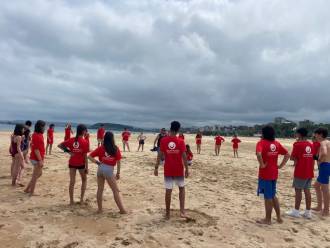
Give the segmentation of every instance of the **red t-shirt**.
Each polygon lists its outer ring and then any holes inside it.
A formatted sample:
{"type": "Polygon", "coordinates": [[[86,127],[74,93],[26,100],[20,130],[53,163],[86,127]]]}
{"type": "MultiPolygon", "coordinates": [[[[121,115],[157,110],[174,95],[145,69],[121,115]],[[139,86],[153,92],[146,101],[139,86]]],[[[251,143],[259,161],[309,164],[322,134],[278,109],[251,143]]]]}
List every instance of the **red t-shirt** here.
{"type": "Polygon", "coordinates": [[[103,139],[105,134],[105,129],[103,128],[99,128],[97,132],[97,139],[103,139]]]}
{"type": "Polygon", "coordinates": [[[49,144],[53,144],[54,140],[54,129],[50,128],[49,128],[47,132],[47,143],[49,144]]]}
{"type": "Polygon", "coordinates": [[[162,139],[160,145],[160,151],[163,152],[165,158],[164,171],[164,176],[184,176],[184,166],[182,156],[185,151],[186,153],[186,147],[184,141],[174,136],[167,136],[163,138],[162,139]]]}
{"type": "Polygon", "coordinates": [[[313,148],[314,154],[312,155],[318,155],[319,154],[319,150],[321,145],[320,142],[316,141],[314,141],[313,144],[313,148]]]}
{"type": "Polygon", "coordinates": [[[64,141],[68,140],[69,138],[70,140],[71,134],[71,128],[65,128],[65,136],[64,141]]]}
{"type": "Polygon", "coordinates": [[[233,147],[234,149],[238,149],[238,145],[241,141],[241,140],[237,138],[233,138],[231,142],[233,143],[233,147]]]}
{"type": "Polygon", "coordinates": [[[38,159],[35,154],[35,150],[39,150],[42,160],[44,159],[45,154],[45,150],[44,139],[43,134],[34,132],[36,133],[34,133],[32,134],[31,149],[30,159],[33,160],[38,161],[38,159]]]}
{"type": "Polygon", "coordinates": [[[186,151],[187,160],[190,161],[193,159],[193,154],[190,150],[190,152],[186,151]]]}
{"type": "Polygon", "coordinates": [[[85,165],[85,156],[89,151],[89,145],[87,141],[84,138],[80,137],[79,137],[76,142],[76,138],[71,138],[63,142],[62,145],[64,146],[70,150],[72,155],[71,156],[69,160],[69,165],[72,166],[80,166],[85,165]]]}
{"type": "Polygon", "coordinates": [[[294,177],[296,177],[302,179],[310,179],[314,177],[314,161],[313,157],[314,151],[313,144],[307,141],[298,141],[293,144],[293,149],[291,154],[291,158],[296,160],[296,164],[294,172],[294,177]]]}
{"type": "Polygon", "coordinates": [[[282,146],[278,141],[270,141],[263,139],[257,143],[256,149],[256,153],[261,153],[263,160],[267,167],[263,168],[259,168],[259,178],[266,180],[276,180],[278,177],[278,156],[281,155],[285,155],[288,153],[287,149],[282,146]]]}
{"type": "Polygon", "coordinates": [[[130,137],[131,133],[129,131],[126,131],[122,132],[122,140],[124,141],[128,141],[130,137]]]}
{"type": "Polygon", "coordinates": [[[200,135],[196,135],[196,144],[202,144],[202,136],[200,135]]]}
{"type": "Polygon", "coordinates": [[[185,140],[185,136],[183,134],[179,134],[178,138],[184,140],[185,140]]]}
{"type": "Polygon", "coordinates": [[[90,156],[94,158],[94,157],[98,157],[99,161],[104,164],[111,166],[115,166],[120,159],[121,161],[121,153],[118,147],[117,146],[117,151],[115,156],[110,155],[106,153],[104,146],[103,145],[97,148],[92,152],[88,155],[90,156]]]}
{"type": "Polygon", "coordinates": [[[217,145],[221,145],[223,141],[224,143],[225,139],[224,138],[220,136],[216,136],[215,139],[215,144],[217,145]]]}

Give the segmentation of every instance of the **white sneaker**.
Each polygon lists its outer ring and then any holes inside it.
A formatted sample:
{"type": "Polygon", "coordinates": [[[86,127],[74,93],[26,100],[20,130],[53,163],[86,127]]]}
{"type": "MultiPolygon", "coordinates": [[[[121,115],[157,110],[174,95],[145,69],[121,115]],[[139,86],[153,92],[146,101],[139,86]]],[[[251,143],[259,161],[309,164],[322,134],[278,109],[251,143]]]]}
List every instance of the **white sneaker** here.
{"type": "Polygon", "coordinates": [[[299,210],[293,209],[285,213],[288,215],[288,216],[296,218],[300,218],[301,216],[299,210]]]}
{"type": "Polygon", "coordinates": [[[312,214],[311,210],[304,210],[306,211],[301,214],[304,218],[311,219],[312,219],[312,214]]]}

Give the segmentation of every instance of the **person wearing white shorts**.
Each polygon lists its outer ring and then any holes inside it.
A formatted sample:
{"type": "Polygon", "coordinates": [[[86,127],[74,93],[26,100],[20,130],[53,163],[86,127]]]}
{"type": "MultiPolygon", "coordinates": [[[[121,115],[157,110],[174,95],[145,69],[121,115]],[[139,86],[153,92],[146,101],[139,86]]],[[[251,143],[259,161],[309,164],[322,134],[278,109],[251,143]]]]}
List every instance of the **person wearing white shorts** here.
{"type": "Polygon", "coordinates": [[[184,177],[173,177],[165,176],[164,179],[165,189],[171,189],[172,191],[174,184],[180,188],[184,187],[185,186],[184,177]]]}

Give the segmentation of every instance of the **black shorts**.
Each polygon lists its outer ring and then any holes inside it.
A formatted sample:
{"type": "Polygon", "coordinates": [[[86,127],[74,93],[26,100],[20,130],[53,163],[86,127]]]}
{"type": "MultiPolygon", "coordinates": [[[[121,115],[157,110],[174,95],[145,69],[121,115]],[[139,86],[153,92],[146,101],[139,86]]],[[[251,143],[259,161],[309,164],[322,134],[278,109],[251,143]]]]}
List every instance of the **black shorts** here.
{"type": "Polygon", "coordinates": [[[144,145],[145,143],[145,141],[144,140],[140,140],[139,143],[140,145],[144,145]]]}
{"type": "Polygon", "coordinates": [[[87,167],[85,165],[77,166],[69,165],[70,170],[71,169],[83,170],[87,167]]]}

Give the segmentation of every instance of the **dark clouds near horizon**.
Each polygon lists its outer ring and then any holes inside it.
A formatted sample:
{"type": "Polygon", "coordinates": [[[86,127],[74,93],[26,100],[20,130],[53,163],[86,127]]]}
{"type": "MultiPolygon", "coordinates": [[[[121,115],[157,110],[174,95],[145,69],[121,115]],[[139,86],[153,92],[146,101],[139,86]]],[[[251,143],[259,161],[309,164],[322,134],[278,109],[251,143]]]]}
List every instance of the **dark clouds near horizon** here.
{"type": "Polygon", "coordinates": [[[6,1],[0,5],[0,119],[36,119],[80,121],[90,123],[105,121],[148,127],[162,125],[174,119],[180,120],[186,125],[259,123],[269,121],[276,116],[283,116],[295,120],[308,118],[317,121],[330,121],[329,99],[330,95],[330,20],[328,14],[330,2],[325,0],[267,1],[252,0],[238,1],[231,0],[151,1],[91,1],[50,1],[33,0],[29,1],[6,1]]]}

